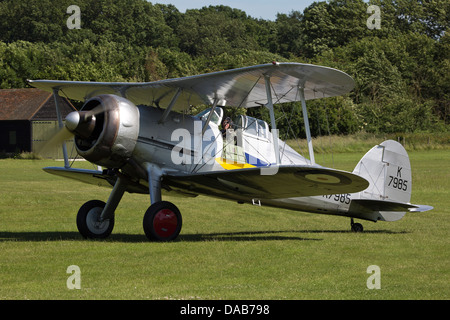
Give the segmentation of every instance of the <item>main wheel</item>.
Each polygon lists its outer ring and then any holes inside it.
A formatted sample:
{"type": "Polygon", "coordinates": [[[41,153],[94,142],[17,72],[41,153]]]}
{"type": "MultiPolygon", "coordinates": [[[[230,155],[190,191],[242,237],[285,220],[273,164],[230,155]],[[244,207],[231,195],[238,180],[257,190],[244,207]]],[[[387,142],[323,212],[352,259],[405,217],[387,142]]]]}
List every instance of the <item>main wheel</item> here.
{"type": "Polygon", "coordinates": [[[114,218],[108,220],[100,221],[100,216],[105,206],[105,202],[98,200],[91,200],[82,205],[78,212],[77,217],[77,227],[80,233],[84,238],[97,239],[102,239],[108,237],[111,233],[113,229],[114,225],[114,218]]]}
{"type": "Polygon", "coordinates": [[[161,201],[153,204],[149,207],[144,216],[143,223],[144,231],[148,239],[154,241],[171,241],[177,238],[181,230],[182,224],[182,217],[180,212],[174,204],[166,201],[161,201]]]}

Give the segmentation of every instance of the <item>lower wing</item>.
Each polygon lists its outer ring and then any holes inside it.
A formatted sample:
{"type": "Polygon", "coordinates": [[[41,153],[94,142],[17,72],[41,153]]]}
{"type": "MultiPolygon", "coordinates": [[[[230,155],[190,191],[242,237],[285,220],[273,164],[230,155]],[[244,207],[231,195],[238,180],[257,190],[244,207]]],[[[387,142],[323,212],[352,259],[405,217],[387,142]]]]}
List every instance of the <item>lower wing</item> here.
{"type": "Polygon", "coordinates": [[[325,168],[306,166],[281,166],[276,168],[276,174],[267,174],[260,170],[268,170],[268,168],[250,168],[183,175],[168,175],[163,177],[162,184],[174,188],[179,188],[186,191],[232,199],[241,200],[286,198],[359,192],[367,188],[369,184],[366,180],[354,174],[348,172],[325,168]]]}
{"type": "MultiPolygon", "coordinates": [[[[251,168],[191,174],[170,174],[162,176],[162,189],[186,192],[193,194],[201,194],[215,196],[227,199],[243,200],[262,199],[271,199],[310,196],[333,194],[350,193],[362,191],[368,187],[368,181],[354,174],[348,172],[325,168],[306,166],[281,166],[276,168],[276,174],[269,174],[261,170],[269,170],[265,168],[251,168]]],[[[116,175],[108,175],[100,171],[57,167],[49,167],[43,169],[49,173],[83,182],[100,186],[110,187],[114,185],[116,179],[116,175]]],[[[127,191],[131,192],[148,193],[148,185],[134,183],[127,186],[127,191]]]]}

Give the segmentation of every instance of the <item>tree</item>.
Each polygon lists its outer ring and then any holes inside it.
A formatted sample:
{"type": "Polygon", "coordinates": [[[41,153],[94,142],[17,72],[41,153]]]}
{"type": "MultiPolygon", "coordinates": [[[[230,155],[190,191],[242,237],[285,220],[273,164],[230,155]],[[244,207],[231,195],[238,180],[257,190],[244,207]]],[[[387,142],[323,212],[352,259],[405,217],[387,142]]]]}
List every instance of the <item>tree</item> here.
{"type": "Polygon", "coordinates": [[[258,44],[247,31],[245,22],[248,18],[241,10],[227,10],[225,6],[211,7],[205,7],[199,10],[187,10],[177,29],[177,34],[180,40],[180,49],[185,52],[193,56],[205,56],[210,57],[217,56],[223,53],[227,53],[235,49],[240,49],[245,48],[250,50],[259,48],[258,44]]]}
{"type": "Polygon", "coordinates": [[[445,0],[433,0],[429,1],[417,0],[399,0],[395,1],[379,0],[371,0],[370,3],[379,6],[382,12],[382,23],[383,27],[391,32],[409,33],[410,32],[423,34],[432,39],[436,40],[443,36],[445,32],[449,27],[450,15],[450,3],[445,0]]]}
{"type": "MultiPolygon", "coordinates": [[[[211,6],[182,13],[172,5],[153,4],[145,0],[76,0],[81,12],[81,29],[67,29],[67,6],[74,4],[72,0],[0,0],[0,88],[26,87],[26,80],[39,78],[69,80],[114,81],[149,81],[197,74],[277,61],[293,61],[313,63],[343,70],[355,79],[356,87],[347,97],[327,99],[309,102],[313,134],[334,133],[352,133],[362,128],[374,132],[382,132],[442,129],[450,120],[450,71],[449,2],[444,0],[370,0],[368,4],[362,0],[334,0],[314,2],[302,12],[294,11],[288,14],[278,14],[275,21],[252,18],[243,11],[225,6],[211,6]],[[368,30],[366,22],[370,15],[366,10],[370,3],[381,8],[381,29],[368,30]],[[329,120],[329,128],[315,123],[324,123],[325,118],[329,120]]],[[[281,130],[302,134],[303,126],[301,116],[288,123],[282,109],[290,106],[277,107],[281,130]]],[[[248,114],[265,117],[265,113],[251,109],[248,114]]]]}
{"type": "Polygon", "coordinates": [[[291,56],[300,56],[304,55],[303,44],[301,39],[302,33],[302,27],[301,22],[303,16],[301,12],[297,11],[292,11],[289,15],[283,14],[278,13],[276,21],[276,52],[287,58],[291,56]]]}
{"type": "Polygon", "coordinates": [[[19,40],[23,40],[33,42],[49,42],[58,40],[63,35],[63,31],[67,17],[66,12],[66,8],[72,3],[68,0],[59,0],[55,1],[47,0],[34,0],[18,1],[9,0],[0,2],[0,40],[9,43],[19,40]]]}
{"type": "Polygon", "coordinates": [[[366,12],[367,8],[366,4],[361,0],[332,0],[328,2],[315,2],[304,10],[302,20],[302,41],[306,58],[311,58],[329,49],[345,45],[351,41],[363,38],[367,35],[366,21],[368,17],[366,12]]]}

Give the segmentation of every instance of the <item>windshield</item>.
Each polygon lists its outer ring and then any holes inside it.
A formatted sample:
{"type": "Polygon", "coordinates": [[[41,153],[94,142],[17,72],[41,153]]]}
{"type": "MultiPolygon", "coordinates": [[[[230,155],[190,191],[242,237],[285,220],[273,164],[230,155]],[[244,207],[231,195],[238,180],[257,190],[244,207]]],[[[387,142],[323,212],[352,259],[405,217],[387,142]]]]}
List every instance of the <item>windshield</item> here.
{"type": "MultiPolygon", "coordinates": [[[[214,113],[211,118],[211,122],[217,124],[215,125],[219,126],[223,117],[223,109],[219,107],[216,107],[214,111],[214,113]]],[[[196,117],[198,117],[204,121],[206,121],[210,113],[211,109],[212,108],[208,108],[196,115],[196,117]]]]}
{"type": "Polygon", "coordinates": [[[243,115],[242,115],[237,118],[235,122],[237,126],[237,128],[240,128],[247,134],[264,138],[269,138],[269,129],[268,125],[265,121],[254,118],[249,116],[243,115]]]}

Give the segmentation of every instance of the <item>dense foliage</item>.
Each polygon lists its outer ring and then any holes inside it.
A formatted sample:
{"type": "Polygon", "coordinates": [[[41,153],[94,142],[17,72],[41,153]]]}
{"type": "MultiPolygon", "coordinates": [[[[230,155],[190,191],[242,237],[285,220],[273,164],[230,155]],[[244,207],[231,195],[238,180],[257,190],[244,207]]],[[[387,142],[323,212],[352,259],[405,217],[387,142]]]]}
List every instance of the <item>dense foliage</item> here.
{"type": "MultiPolygon", "coordinates": [[[[278,14],[275,21],[256,19],[239,10],[224,6],[210,6],[181,13],[172,5],[153,4],[144,0],[0,0],[0,88],[18,88],[27,86],[26,79],[45,79],[111,81],[150,81],[270,62],[274,60],[313,63],[332,67],[345,71],[356,80],[357,86],[351,94],[341,97],[314,100],[308,103],[313,134],[347,134],[361,131],[384,132],[447,131],[450,123],[450,37],[449,32],[450,2],[446,0],[372,0],[367,3],[361,0],[334,0],[315,2],[302,12],[294,11],[289,14],[278,14]],[[370,29],[366,24],[372,13],[367,13],[368,4],[378,5],[381,10],[381,29],[370,29]],[[66,9],[71,5],[79,6],[81,13],[81,29],[69,29],[66,22],[72,16],[66,9]]],[[[298,106],[284,105],[276,109],[282,131],[302,136],[302,121],[298,106]]],[[[267,118],[265,110],[251,109],[249,113],[267,118]]]]}

